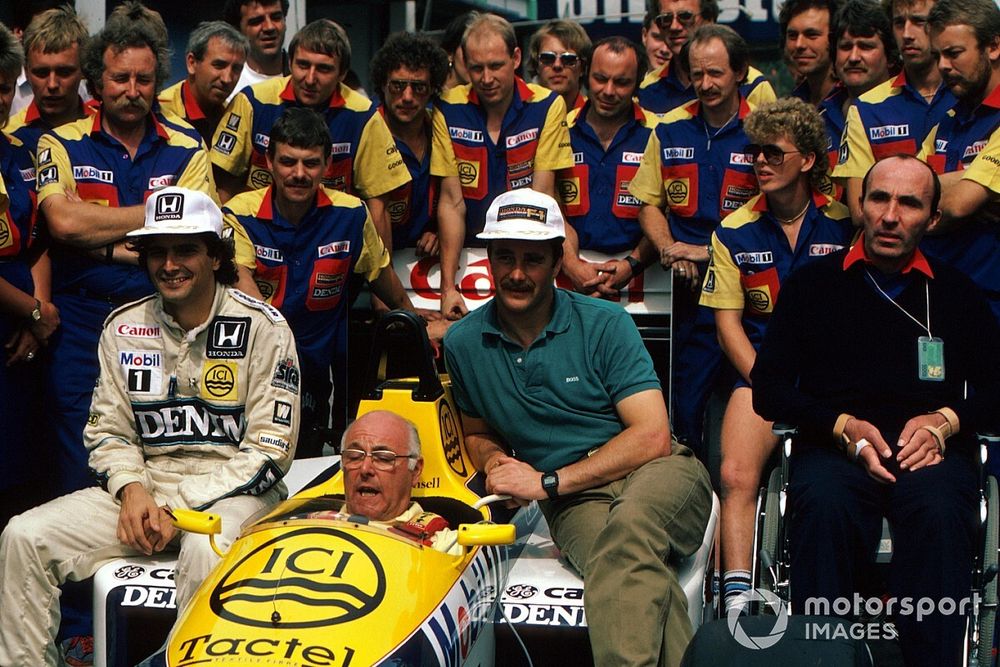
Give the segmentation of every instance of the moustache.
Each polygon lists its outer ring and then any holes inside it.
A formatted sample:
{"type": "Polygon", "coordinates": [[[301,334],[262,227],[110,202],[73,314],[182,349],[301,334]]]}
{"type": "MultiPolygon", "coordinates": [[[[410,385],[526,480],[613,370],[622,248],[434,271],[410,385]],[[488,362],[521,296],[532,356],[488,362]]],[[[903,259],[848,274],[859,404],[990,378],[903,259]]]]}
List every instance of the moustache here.
{"type": "Polygon", "coordinates": [[[113,110],[122,111],[133,109],[141,111],[145,113],[149,112],[152,105],[143,98],[140,98],[132,100],[124,97],[110,101],[110,106],[113,110]]]}

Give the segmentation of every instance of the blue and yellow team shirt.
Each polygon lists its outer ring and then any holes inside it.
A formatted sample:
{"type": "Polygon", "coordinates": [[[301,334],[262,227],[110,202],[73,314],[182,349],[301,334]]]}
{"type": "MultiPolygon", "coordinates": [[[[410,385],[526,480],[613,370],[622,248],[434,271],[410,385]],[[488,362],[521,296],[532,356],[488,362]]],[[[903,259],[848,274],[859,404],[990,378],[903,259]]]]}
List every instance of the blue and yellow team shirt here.
{"type": "MultiPolygon", "coordinates": [[[[341,83],[331,96],[327,107],[319,111],[326,121],[333,141],[331,161],[323,179],[324,186],[369,199],[383,195],[406,184],[409,176],[388,128],[370,100],[341,83]]],[[[296,100],[290,76],[273,78],[243,89],[231,101],[215,133],[211,148],[211,164],[235,176],[246,175],[246,183],[251,190],[271,185],[271,174],[265,158],[272,126],[283,114],[287,108],[301,106],[296,100]]]]}
{"type": "Polygon", "coordinates": [[[9,137],[0,132],[0,276],[19,290],[33,294],[33,283],[28,262],[15,261],[22,258],[35,239],[36,231],[36,212],[34,190],[21,176],[15,148],[21,144],[16,137],[9,137]]]}
{"type": "Polygon", "coordinates": [[[848,110],[837,160],[830,163],[835,166],[831,175],[835,178],[863,178],[874,163],[883,158],[898,154],[917,155],[931,129],[940,123],[957,100],[943,83],[929,102],[907,82],[904,72],[897,76],[862,94],[848,110]]]}
{"type": "Polygon", "coordinates": [[[338,348],[346,350],[347,292],[350,274],[357,273],[372,281],[390,264],[390,257],[378,234],[363,202],[354,196],[323,187],[318,191],[314,205],[296,226],[282,217],[272,198],[272,186],[234,196],[223,209],[225,223],[235,239],[237,263],[251,270],[265,300],[282,312],[292,329],[303,367],[312,371],[328,368],[338,348]]]}
{"type": "MultiPolygon", "coordinates": [[[[418,159],[403,140],[396,139],[396,146],[410,175],[410,182],[387,195],[386,209],[392,229],[393,248],[410,248],[415,247],[422,234],[429,230],[436,231],[436,225],[431,224],[436,215],[440,178],[431,176],[430,170],[432,146],[431,127],[431,114],[428,110],[425,126],[427,133],[427,148],[422,159],[418,159]]],[[[379,113],[384,117],[384,107],[379,106],[379,113]]]]}
{"type": "Polygon", "coordinates": [[[629,186],[629,192],[643,203],[667,210],[671,234],[676,241],[699,245],[707,245],[714,230],[721,220],[735,211],[757,194],[758,186],[752,163],[743,150],[749,142],[743,128],[743,120],[751,110],[745,99],[741,98],[738,112],[726,125],[719,129],[708,127],[700,113],[700,103],[696,101],[669,113],[650,135],[640,167],[629,186]]]}
{"type": "Polygon", "coordinates": [[[828,163],[831,169],[837,164],[839,148],[845,124],[844,104],[848,98],[849,94],[845,86],[838,82],[827,96],[818,106],[818,110],[826,128],[828,140],[827,147],[828,163]]]}
{"type": "MultiPolygon", "coordinates": [[[[974,110],[959,102],[928,135],[919,154],[939,174],[957,171],[963,172],[962,178],[978,183],[996,196],[1000,191],[1000,92],[998,85],[974,110]]],[[[951,231],[940,235],[927,235],[919,246],[927,256],[949,263],[969,276],[985,293],[996,316],[1000,319],[1000,235],[995,224],[979,216],[971,216],[954,224],[951,231]]]]}
{"type": "Polygon", "coordinates": [[[599,138],[586,120],[588,105],[571,112],[567,118],[575,166],[557,172],[557,188],[565,207],[569,222],[579,235],[579,248],[606,253],[616,253],[634,249],[643,236],[638,221],[638,213],[642,203],[627,190],[640,165],[642,156],[657,118],[634,103],[632,117],[620,128],[605,151],[599,138]]]}
{"type": "MultiPolygon", "coordinates": [[[[4,132],[17,139],[14,149],[17,163],[22,179],[29,184],[30,189],[34,193],[36,177],[35,163],[38,141],[44,133],[50,130],[51,126],[42,119],[36,103],[33,98],[29,105],[10,118],[7,124],[4,128],[4,132]]],[[[98,112],[99,104],[93,100],[86,102],[80,99],[81,107],[86,117],[91,117],[98,112]]]]}
{"type": "Polygon", "coordinates": [[[742,310],[744,331],[755,349],[759,347],[779,294],[781,284],[797,268],[817,258],[847,247],[851,241],[853,229],[848,208],[827,195],[814,189],[811,203],[801,225],[793,251],[780,224],[768,210],[766,196],[758,195],[721,223],[712,236],[712,252],[700,300],[701,305],[720,310],[742,310]]]}
{"type": "Polygon", "coordinates": [[[214,136],[215,126],[207,115],[203,112],[194,95],[186,79],[160,92],[158,99],[160,108],[165,114],[172,115],[194,127],[205,142],[210,145],[214,136]]]}
{"type": "Polygon", "coordinates": [[[485,244],[474,237],[483,229],[486,211],[494,198],[501,193],[516,188],[531,187],[534,171],[555,171],[573,166],[564,102],[559,94],[517,78],[511,103],[504,116],[497,142],[493,142],[487,130],[486,116],[479,103],[478,96],[469,84],[449,89],[434,105],[431,174],[439,177],[458,176],[466,205],[466,246],[485,244]]]}
{"type": "MultiPolygon", "coordinates": [[[[207,192],[213,199],[217,197],[203,143],[195,130],[179,121],[165,118],[160,112],[150,114],[146,132],[134,157],[130,157],[127,149],[101,127],[101,112],[93,116],[63,125],[42,136],[38,143],[37,160],[37,188],[39,205],[48,197],[73,189],[85,201],[112,207],[143,205],[147,197],[156,190],[172,185],[207,192]]],[[[90,256],[86,251],[60,243],[53,243],[50,252],[53,262],[53,292],[71,291],[122,302],[150,294],[153,290],[145,271],[139,267],[120,264],[106,264],[90,256]]]]}
{"type": "MultiPolygon", "coordinates": [[[[670,61],[647,73],[640,85],[637,95],[640,106],[647,111],[662,115],[692,101],[697,97],[692,84],[684,86],[676,74],[673,58],[670,61]]],[[[740,87],[740,93],[747,101],[751,109],[777,99],[772,86],[760,71],[752,66],[748,68],[746,81],[740,87]]]]}

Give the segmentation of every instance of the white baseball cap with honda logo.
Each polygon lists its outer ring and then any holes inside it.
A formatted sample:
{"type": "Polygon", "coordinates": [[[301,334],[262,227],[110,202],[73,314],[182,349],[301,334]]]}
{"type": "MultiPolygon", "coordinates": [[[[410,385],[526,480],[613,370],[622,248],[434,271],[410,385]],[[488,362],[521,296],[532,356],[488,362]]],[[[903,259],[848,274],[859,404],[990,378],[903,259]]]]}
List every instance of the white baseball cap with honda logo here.
{"type": "Polygon", "coordinates": [[[172,186],[155,191],[147,200],[145,206],[145,222],[142,228],[128,232],[126,236],[133,237],[162,234],[188,234],[211,233],[221,237],[222,233],[222,214],[217,204],[204,192],[172,186]]]}
{"type": "Polygon", "coordinates": [[[526,188],[504,192],[494,200],[487,211],[484,230],[476,236],[483,240],[500,239],[541,240],[565,238],[565,222],[558,203],[549,195],[526,188]]]}

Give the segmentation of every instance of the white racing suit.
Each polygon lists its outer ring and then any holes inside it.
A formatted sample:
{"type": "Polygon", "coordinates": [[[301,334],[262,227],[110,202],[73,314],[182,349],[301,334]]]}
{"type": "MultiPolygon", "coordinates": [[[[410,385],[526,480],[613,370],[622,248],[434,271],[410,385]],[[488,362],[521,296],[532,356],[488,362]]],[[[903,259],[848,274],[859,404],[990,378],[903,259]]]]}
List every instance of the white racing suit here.
{"type": "MultiPolygon", "coordinates": [[[[101,484],[54,500],[12,519],[0,540],[0,665],[33,667],[56,664],[57,652],[54,641],[59,624],[59,585],[67,579],[80,580],[90,576],[110,559],[139,554],[117,538],[119,507],[117,495],[126,484],[140,482],[160,506],[211,510],[223,517],[223,532],[217,541],[223,550],[235,539],[246,517],[275,503],[287,494],[281,479],[292,463],[299,424],[299,366],[291,331],[278,310],[217,283],[211,316],[204,324],[186,333],[164,312],[158,295],[115,310],[106,322],[99,345],[100,373],[84,435],[90,466],[101,484]]],[[[171,544],[180,548],[176,577],[179,612],[217,561],[204,535],[180,535],[171,544]]]]}

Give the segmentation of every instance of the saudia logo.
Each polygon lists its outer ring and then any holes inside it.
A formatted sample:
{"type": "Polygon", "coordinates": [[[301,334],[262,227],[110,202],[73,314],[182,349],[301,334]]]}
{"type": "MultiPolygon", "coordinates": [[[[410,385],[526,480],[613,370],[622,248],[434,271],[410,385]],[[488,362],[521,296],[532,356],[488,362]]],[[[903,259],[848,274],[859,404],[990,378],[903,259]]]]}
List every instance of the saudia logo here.
{"type": "Polygon", "coordinates": [[[386,578],[384,568],[372,550],[362,541],[350,534],[333,528],[309,527],[286,533],[261,545],[237,562],[219,581],[210,596],[211,609],[221,618],[239,624],[271,630],[311,628],[342,624],[366,616],[380,605],[386,593],[386,578]]]}
{"type": "Polygon", "coordinates": [[[237,444],[242,439],[246,425],[246,418],[242,407],[225,408],[207,405],[196,398],[171,402],[132,404],[137,432],[145,445],[152,446],[185,443],[237,444]]]}

